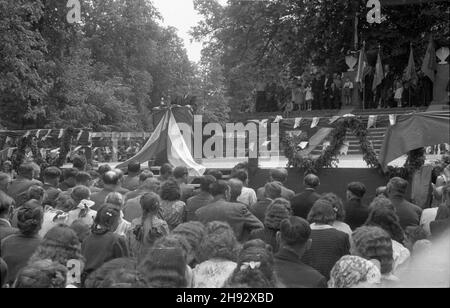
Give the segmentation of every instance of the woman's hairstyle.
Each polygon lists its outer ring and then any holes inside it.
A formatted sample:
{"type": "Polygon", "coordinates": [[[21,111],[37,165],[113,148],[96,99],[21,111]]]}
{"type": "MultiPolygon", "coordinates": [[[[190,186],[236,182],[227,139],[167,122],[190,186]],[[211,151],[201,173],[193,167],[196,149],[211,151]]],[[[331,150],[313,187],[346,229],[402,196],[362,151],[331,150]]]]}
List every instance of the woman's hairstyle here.
{"type": "Polygon", "coordinates": [[[179,225],[173,230],[172,229],[172,234],[182,236],[188,241],[192,248],[194,255],[194,261],[197,262],[199,257],[200,249],[200,244],[204,238],[206,234],[206,230],[204,225],[200,222],[194,221],[183,223],[179,225]]]}
{"type": "Polygon", "coordinates": [[[376,226],[380,227],[384,230],[390,235],[392,239],[400,243],[403,243],[404,237],[404,233],[401,227],[399,219],[395,212],[388,207],[384,206],[376,206],[370,211],[369,215],[365,224],[371,226],[376,226]]]}
{"type": "Polygon", "coordinates": [[[236,268],[229,280],[228,284],[247,284],[253,287],[275,287],[275,277],[273,268],[274,264],[274,260],[272,251],[272,247],[260,239],[256,239],[244,243],[238,258],[238,263],[236,268]]]}
{"type": "Polygon", "coordinates": [[[183,237],[179,235],[170,234],[157,240],[156,240],[153,247],[157,249],[173,249],[171,248],[181,249],[183,253],[183,256],[187,262],[187,258],[188,254],[192,251],[192,248],[188,241],[183,237]]]}
{"type": "Polygon", "coordinates": [[[160,207],[160,197],[155,193],[151,192],[143,195],[140,199],[140,203],[143,213],[143,221],[150,214],[155,214],[159,211],[160,207]]]}
{"type": "Polygon", "coordinates": [[[26,202],[23,206],[18,209],[17,216],[17,225],[21,233],[26,236],[31,236],[37,234],[41,228],[43,220],[43,209],[40,203],[36,200],[31,200],[26,202]]]}
{"type": "Polygon", "coordinates": [[[375,197],[369,206],[369,210],[371,211],[377,208],[388,208],[393,211],[395,212],[395,208],[390,199],[389,199],[383,195],[378,195],[380,196],[375,197]]]}
{"type": "Polygon", "coordinates": [[[219,258],[226,259],[232,261],[236,261],[238,256],[239,248],[239,244],[236,238],[233,230],[228,223],[216,221],[212,221],[214,222],[209,222],[206,226],[206,235],[200,245],[199,261],[202,262],[211,259],[215,258],[219,258]]]}
{"type": "Polygon", "coordinates": [[[151,288],[185,288],[188,284],[186,276],[187,266],[184,254],[181,248],[157,248],[153,247],[148,253],[146,257],[139,266],[138,270],[143,276],[147,284],[151,288]]]}
{"type": "Polygon", "coordinates": [[[105,199],[105,203],[113,204],[118,206],[121,208],[124,206],[125,202],[123,195],[118,192],[112,192],[108,194],[105,199]]]}
{"type": "Polygon", "coordinates": [[[111,204],[104,204],[98,211],[93,223],[92,228],[92,233],[97,234],[104,234],[109,231],[113,231],[117,227],[120,216],[120,210],[115,205],[111,204]]]}
{"type": "Polygon", "coordinates": [[[103,284],[103,283],[107,278],[109,274],[115,271],[120,270],[129,270],[131,271],[136,270],[137,265],[135,259],[129,258],[120,258],[114,259],[109,261],[105,263],[99,268],[90,274],[87,278],[85,282],[85,288],[100,288],[103,284]]]}
{"type": "Polygon", "coordinates": [[[328,224],[332,224],[336,219],[337,213],[337,209],[335,210],[331,202],[325,199],[320,199],[315,202],[308,215],[308,219],[309,223],[328,224]]]}
{"type": "Polygon", "coordinates": [[[35,200],[44,200],[46,195],[46,193],[43,187],[36,185],[32,185],[34,186],[29,187],[27,191],[27,201],[30,200],[34,199],[35,200]]]}
{"type": "Polygon", "coordinates": [[[393,254],[392,241],[388,233],[379,227],[373,226],[362,226],[354,231],[352,235],[352,239],[357,255],[362,257],[368,260],[375,259],[379,261],[381,265],[381,274],[387,274],[391,272],[393,268],[393,254]]]}
{"type": "Polygon", "coordinates": [[[336,220],[341,222],[345,221],[345,209],[341,198],[339,198],[336,194],[332,193],[325,193],[321,198],[328,201],[332,204],[333,208],[336,213],[336,220]]]}
{"type": "Polygon", "coordinates": [[[58,262],[63,265],[66,265],[68,260],[74,259],[79,260],[84,262],[84,258],[81,253],[81,244],[75,232],[68,226],[64,224],[59,224],[48,231],[43,240],[29,260],[29,264],[33,263],[39,260],[48,259],[55,262],[58,262]]]}
{"type": "Polygon", "coordinates": [[[71,194],[71,197],[77,205],[80,201],[89,199],[91,195],[90,189],[88,187],[81,185],[75,187],[74,188],[71,194]]]}
{"type": "Polygon", "coordinates": [[[25,267],[19,272],[15,282],[14,283],[13,288],[65,288],[66,284],[67,268],[59,263],[48,260],[41,260],[34,262],[25,267]]]}
{"type": "Polygon", "coordinates": [[[173,180],[169,180],[162,183],[161,188],[160,194],[162,200],[170,201],[174,201],[179,200],[181,195],[179,186],[177,182],[173,180]]]}
{"type": "Polygon", "coordinates": [[[72,223],[70,227],[76,234],[81,244],[82,243],[85,242],[84,241],[90,234],[91,233],[90,226],[87,224],[81,219],[77,219],[72,223]]]}
{"type": "Polygon", "coordinates": [[[60,193],[56,200],[55,201],[55,208],[64,212],[68,212],[75,209],[77,207],[78,203],[75,202],[70,195],[64,193],[60,193]]]}
{"type": "Polygon", "coordinates": [[[266,210],[264,224],[266,228],[274,230],[279,230],[281,222],[285,219],[289,218],[291,215],[291,209],[290,202],[285,199],[281,198],[277,198],[268,206],[266,210]]]}

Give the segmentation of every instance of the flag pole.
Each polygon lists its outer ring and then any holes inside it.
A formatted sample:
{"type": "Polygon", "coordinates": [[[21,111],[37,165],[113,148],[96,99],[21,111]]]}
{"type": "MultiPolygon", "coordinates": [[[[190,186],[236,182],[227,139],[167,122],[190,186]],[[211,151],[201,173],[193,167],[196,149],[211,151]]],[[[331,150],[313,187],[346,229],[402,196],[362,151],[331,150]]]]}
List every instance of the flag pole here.
{"type": "MultiPolygon", "coordinates": [[[[408,89],[408,93],[409,105],[407,106],[412,107],[411,104],[411,89],[412,85],[410,81],[411,79],[407,82],[409,83],[408,89]]],[[[411,55],[412,47],[412,42],[410,42],[410,53],[411,55]]],[[[409,62],[409,60],[407,61],[409,62]]],[[[409,65],[409,63],[407,64],[409,65]]]]}
{"type": "MultiPolygon", "coordinates": [[[[362,108],[364,112],[365,108],[365,100],[366,96],[365,89],[365,84],[364,80],[365,76],[364,72],[361,73],[363,73],[363,77],[361,79],[361,85],[363,89],[362,88],[363,92],[363,101],[362,108]]],[[[365,51],[365,45],[366,43],[364,39],[363,43],[363,47],[362,51],[366,52],[365,51]]]]}

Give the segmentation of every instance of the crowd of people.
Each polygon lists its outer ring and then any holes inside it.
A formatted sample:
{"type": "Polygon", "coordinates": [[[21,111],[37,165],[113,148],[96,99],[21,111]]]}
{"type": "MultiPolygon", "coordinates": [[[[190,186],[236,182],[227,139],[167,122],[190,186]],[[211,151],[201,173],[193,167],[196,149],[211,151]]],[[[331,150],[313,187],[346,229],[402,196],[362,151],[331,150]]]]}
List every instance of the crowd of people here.
{"type": "Polygon", "coordinates": [[[305,111],[329,109],[338,109],[350,105],[354,105],[354,90],[358,89],[359,100],[364,103],[364,109],[384,108],[417,107],[428,106],[432,100],[433,84],[431,80],[421,72],[418,72],[418,82],[414,84],[406,80],[402,76],[391,71],[388,65],[384,65],[384,79],[374,92],[372,87],[375,70],[371,69],[365,77],[363,89],[354,81],[354,77],[339,73],[328,73],[324,71],[319,71],[313,74],[305,74],[291,78],[289,82],[278,81],[274,78],[266,80],[260,80],[256,87],[255,94],[255,112],[278,112],[283,111],[287,116],[294,111],[305,111]]]}
{"type": "Polygon", "coordinates": [[[385,187],[379,187],[373,200],[365,205],[366,186],[358,181],[347,184],[346,200],[341,200],[335,193],[321,191],[319,177],[311,173],[304,177],[304,191],[297,194],[286,186],[287,173],[285,169],[272,169],[266,184],[255,191],[248,186],[248,175],[245,164],[238,164],[227,178],[219,170],[208,170],[204,176],[191,179],[186,168],[163,164],[157,176],[137,163],[130,163],[125,171],[102,165],[96,170],[87,170],[84,160],[77,159],[72,168],[61,170],[55,166],[42,170],[33,162],[22,163],[17,173],[0,173],[0,198],[1,286],[15,288],[224,288],[316,288],[389,287],[401,283],[400,273],[406,270],[418,253],[433,247],[434,241],[450,228],[450,165],[445,168],[434,186],[435,208],[422,209],[408,201],[406,195],[408,182],[400,178],[391,178],[385,187]]]}

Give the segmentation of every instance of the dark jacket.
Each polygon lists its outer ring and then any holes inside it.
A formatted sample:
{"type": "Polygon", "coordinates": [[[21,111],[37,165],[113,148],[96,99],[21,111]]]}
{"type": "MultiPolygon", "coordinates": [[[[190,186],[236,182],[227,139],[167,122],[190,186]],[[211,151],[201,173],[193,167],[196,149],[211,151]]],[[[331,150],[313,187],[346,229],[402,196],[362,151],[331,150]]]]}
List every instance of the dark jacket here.
{"type": "Polygon", "coordinates": [[[338,260],[343,256],[349,254],[350,247],[349,236],[343,232],[330,227],[329,229],[313,230],[311,232],[312,246],[305,254],[301,260],[318,271],[328,280],[330,275],[330,271],[338,260]]]}
{"type": "Polygon", "coordinates": [[[180,200],[186,203],[186,201],[190,198],[194,196],[194,188],[189,186],[188,184],[182,183],[180,186],[180,200]]]}
{"type": "Polygon", "coordinates": [[[19,178],[17,179],[12,181],[8,188],[7,193],[10,197],[14,199],[16,204],[15,205],[16,207],[20,206],[24,203],[24,199],[22,199],[18,196],[20,196],[27,192],[30,187],[34,185],[41,186],[43,186],[42,182],[35,180],[36,179],[31,180],[24,178],[19,178]]]}
{"type": "Polygon", "coordinates": [[[430,228],[431,234],[433,239],[437,239],[439,238],[447,232],[447,233],[450,232],[450,218],[446,218],[448,219],[437,220],[430,223],[430,228]]]}
{"type": "Polygon", "coordinates": [[[82,253],[86,260],[85,268],[85,272],[89,273],[95,270],[100,267],[105,263],[111,260],[115,259],[129,256],[129,252],[127,247],[125,238],[116,234],[111,232],[107,232],[107,233],[99,235],[94,233],[88,236],[82,244],[82,253]]]}
{"type": "Polygon", "coordinates": [[[347,203],[345,207],[345,213],[346,211],[345,223],[347,223],[350,227],[353,230],[365,224],[366,221],[370,212],[368,207],[362,204],[362,203],[361,199],[356,198],[354,199],[350,199],[347,203]]]}
{"type": "Polygon", "coordinates": [[[7,264],[8,268],[8,272],[7,283],[13,283],[18,273],[22,268],[26,266],[29,259],[33,254],[41,242],[41,238],[37,235],[29,237],[18,233],[17,234],[13,234],[5,238],[1,242],[1,256],[7,264]]]}
{"type": "MultiPolygon", "coordinates": [[[[295,192],[283,186],[284,185],[280,182],[277,183],[281,184],[281,197],[289,201],[290,200],[294,197],[295,193],[295,192]]],[[[257,195],[257,200],[261,200],[265,199],[265,188],[263,187],[259,187],[261,188],[258,188],[256,193],[257,195]]]]}
{"type": "Polygon", "coordinates": [[[276,275],[282,284],[289,288],[327,288],[327,282],[324,276],[311,267],[303,263],[298,255],[293,251],[282,247],[275,256],[274,269],[276,275]]]}
{"type": "Polygon", "coordinates": [[[264,198],[263,200],[258,200],[256,204],[254,204],[251,208],[251,212],[262,222],[264,222],[265,218],[265,215],[267,207],[273,202],[273,200],[268,198],[264,198]]]}
{"type": "Polygon", "coordinates": [[[271,229],[270,229],[266,227],[264,229],[260,229],[254,230],[251,232],[249,240],[257,239],[261,239],[262,240],[266,243],[272,246],[272,249],[273,253],[279,252],[278,251],[279,247],[278,243],[276,239],[277,230],[271,229]]]}
{"type": "Polygon", "coordinates": [[[189,198],[186,202],[186,209],[187,221],[191,221],[196,219],[196,215],[195,214],[197,210],[208,204],[212,202],[214,198],[209,193],[203,192],[201,192],[195,196],[189,198]]]}
{"type": "Polygon", "coordinates": [[[205,224],[212,221],[223,221],[229,223],[231,227],[234,231],[237,239],[240,241],[244,238],[245,234],[250,232],[255,229],[264,228],[263,224],[249,211],[245,205],[238,203],[232,203],[222,199],[211,203],[201,208],[196,211],[196,216],[199,221],[205,224]]]}
{"type": "Polygon", "coordinates": [[[126,189],[132,191],[138,188],[140,184],[139,177],[139,175],[135,176],[133,176],[126,175],[123,180],[122,187],[126,189]]]}
{"type": "Polygon", "coordinates": [[[422,212],[421,208],[407,201],[403,198],[397,197],[390,198],[390,199],[394,207],[395,207],[396,213],[399,218],[401,227],[404,229],[409,226],[417,226],[420,224],[420,220],[422,212]]]}
{"type": "Polygon", "coordinates": [[[306,219],[311,209],[316,201],[320,198],[320,194],[319,194],[313,189],[306,189],[305,191],[301,193],[294,196],[291,200],[291,206],[293,213],[294,216],[300,217],[306,219]]]}
{"type": "Polygon", "coordinates": [[[111,190],[108,189],[104,188],[103,188],[102,190],[98,192],[91,195],[91,200],[96,203],[95,204],[92,208],[93,210],[98,211],[100,208],[105,202],[106,196],[110,193],[115,191],[111,190]]]}

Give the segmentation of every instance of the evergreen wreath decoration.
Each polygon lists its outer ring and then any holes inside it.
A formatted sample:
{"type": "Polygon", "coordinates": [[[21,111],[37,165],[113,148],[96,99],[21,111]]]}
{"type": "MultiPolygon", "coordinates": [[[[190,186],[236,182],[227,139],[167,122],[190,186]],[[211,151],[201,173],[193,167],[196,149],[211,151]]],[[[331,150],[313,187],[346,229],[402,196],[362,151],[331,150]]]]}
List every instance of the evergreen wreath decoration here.
{"type": "Polygon", "coordinates": [[[343,145],[348,130],[352,131],[354,135],[358,138],[361,148],[363,154],[363,158],[369,167],[376,168],[380,167],[376,154],[370,142],[367,138],[368,133],[366,128],[358,118],[354,117],[346,117],[337,120],[334,130],[331,133],[331,141],[329,146],[323,151],[319,157],[314,158],[310,155],[306,156],[302,156],[298,150],[297,147],[300,141],[300,137],[294,136],[285,136],[283,140],[285,147],[285,154],[288,159],[288,167],[293,167],[305,169],[305,174],[312,173],[318,173],[321,168],[333,168],[337,167],[339,151],[343,145]]]}
{"type": "MultiPolygon", "coordinates": [[[[368,139],[368,131],[364,124],[357,117],[346,117],[337,120],[334,130],[331,133],[331,141],[329,146],[323,151],[319,157],[315,158],[310,155],[306,156],[302,156],[298,149],[298,144],[302,141],[300,136],[285,136],[282,141],[285,147],[285,155],[288,159],[288,167],[304,169],[306,174],[312,173],[317,174],[321,168],[337,168],[339,151],[344,143],[348,129],[357,137],[363,154],[363,159],[370,168],[376,168],[381,171],[382,169],[371,143],[368,139]]],[[[425,162],[425,148],[419,148],[408,153],[407,159],[403,167],[397,167],[389,166],[386,174],[391,178],[397,176],[407,179],[411,178],[413,174],[423,166],[425,162]]]]}
{"type": "Polygon", "coordinates": [[[71,127],[70,127],[65,130],[62,138],[62,142],[60,147],[59,156],[57,160],[56,165],[59,167],[63,166],[66,161],[67,154],[70,152],[71,142],[72,144],[72,139],[75,135],[75,129],[71,127]]]}

